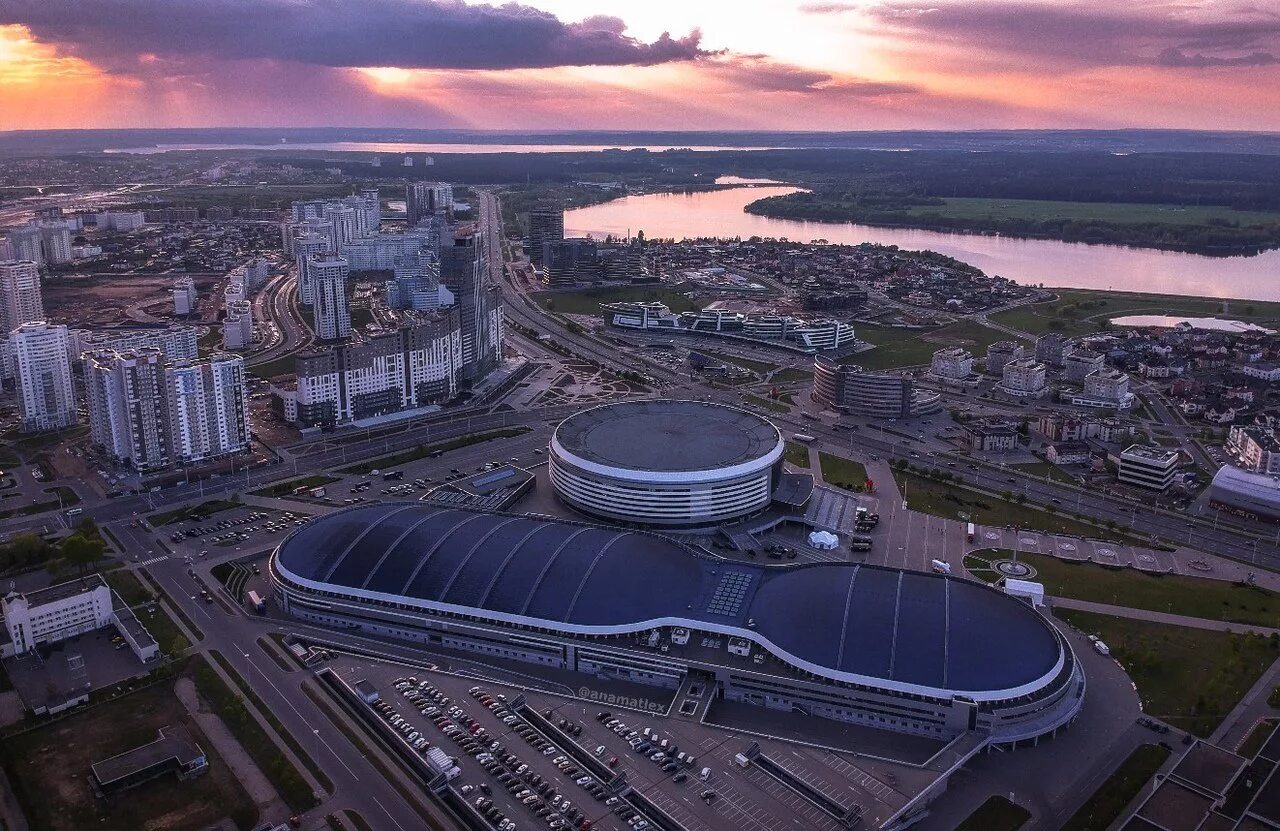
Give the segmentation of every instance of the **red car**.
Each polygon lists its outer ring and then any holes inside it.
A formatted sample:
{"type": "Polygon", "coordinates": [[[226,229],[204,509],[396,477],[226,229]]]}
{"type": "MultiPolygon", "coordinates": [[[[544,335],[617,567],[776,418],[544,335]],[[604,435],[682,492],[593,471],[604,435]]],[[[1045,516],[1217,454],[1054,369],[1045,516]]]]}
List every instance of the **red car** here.
{"type": "Polygon", "coordinates": [[[618,756],[614,755],[608,761],[609,768],[616,767],[619,761],[618,756]]]}

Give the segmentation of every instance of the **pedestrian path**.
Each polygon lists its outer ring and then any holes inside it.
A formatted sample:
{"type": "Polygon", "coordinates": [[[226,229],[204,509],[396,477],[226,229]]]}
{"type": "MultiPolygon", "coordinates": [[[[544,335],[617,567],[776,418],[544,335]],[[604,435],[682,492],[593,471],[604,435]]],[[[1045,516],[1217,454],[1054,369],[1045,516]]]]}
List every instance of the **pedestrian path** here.
{"type": "Polygon", "coordinates": [[[144,567],[168,560],[170,558],[166,555],[159,555],[136,563],[135,565],[139,567],[144,567]]]}
{"type": "Polygon", "coordinates": [[[1170,625],[1240,634],[1255,634],[1266,636],[1280,633],[1280,629],[1223,621],[1213,620],[1081,600],[1069,598],[1053,597],[1049,602],[1054,608],[1069,609],[1170,625]]]}

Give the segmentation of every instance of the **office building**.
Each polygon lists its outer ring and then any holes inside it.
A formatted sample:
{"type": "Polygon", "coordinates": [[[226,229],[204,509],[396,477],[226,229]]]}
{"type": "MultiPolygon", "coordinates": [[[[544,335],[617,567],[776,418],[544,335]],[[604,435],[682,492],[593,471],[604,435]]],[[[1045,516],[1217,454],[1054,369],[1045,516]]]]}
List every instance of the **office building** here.
{"type": "Polygon", "coordinates": [[[547,247],[564,240],[564,211],[560,209],[543,208],[530,211],[528,218],[528,236],[526,242],[526,252],[531,263],[537,267],[543,266],[546,258],[547,247]]]}
{"type": "Polygon", "coordinates": [[[249,349],[252,345],[253,335],[253,327],[252,304],[248,299],[230,300],[226,303],[223,325],[223,348],[232,351],[240,351],[249,349]]]}
{"type": "Polygon", "coordinates": [[[348,337],[351,332],[349,301],[347,291],[348,262],[338,255],[319,255],[311,258],[306,265],[312,286],[315,333],[318,339],[332,341],[348,337]]]}
{"type": "Polygon", "coordinates": [[[198,300],[198,296],[193,279],[189,277],[180,277],[175,282],[173,290],[174,310],[176,316],[187,316],[195,312],[198,300]]]}
{"type": "Polygon", "coordinates": [[[0,657],[19,655],[113,625],[141,661],[151,661],[159,656],[159,646],[125,604],[116,597],[101,575],[97,573],[34,591],[22,592],[10,591],[0,602],[8,639],[0,648],[0,657]]]}
{"type": "Polygon", "coordinates": [[[1004,367],[1008,362],[1025,357],[1025,351],[1021,345],[1015,342],[1006,340],[992,343],[987,349],[985,367],[986,374],[997,377],[1002,377],[1004,367]]]}
{"type": "Polygon", "coordinates": [[[1022,358],[1005,363],[1002,372],[1002,379],[996,389],[1014,397],[1025,398],[1039,398],[1049,390],[1046,379],[1047,368],[1044,363],[1032,358],[1022,358]]]}
{"type": "Polygon", "coordinates": [[[192,364],[168,367],[166,373],[167,403],[174,463],[190,464],[246,452],[250,449],[251,430],[244,361],[242,357],[225,353],[216,353],[205,360],[192,364]]]}
{"type": "Polygon", "coordinates": [[[1230,465],[1224,465],[1215,473],[1208,492],[1210,505],[1214,508],[1252,519],[1280,520],[1280,478],[1268,473],[1252,472],[1230,465]]]}
{"type": "Polygon", "coordinates": [[[1002,452],[1015,449],[1019,446],[1017,425],[997,419],[978,419],[963,424],[961,429],[969,444],[971,450],[979,452],[1002,452]]]}
{"type": "Polygon", "coordinates": [[[87,353],[84,357],[84,376],[91,438],[94,444],[104,449],[117,463],[127,465],[143,473],[163,469],[171,465],[169,425],[167,421],[165,373],[165,356],[157,349],[118,352],[106,350],[87,353]]]}
{"type": "Polygon", "coordinates": [[[412,227],[438,213],[443,213],[452,209],[454,202],[452,185],[438,182],[410,182],[406,188],[406,213],[408,224],[412,227]]]}
{"type": "Polygon", "coordinates": [[[1118,482],[1157,491],[1164,491],[1172,484],[1180,458],[1179,450],[1141,445],[1132,445],[1120,453],[1118,460],[1118,482]]]}
{"type": "Polygon", "coordinates": [[[961,347],[949,347],[937,351],[933,354],[929,374],[940,380],[947,381],[964,381],[973,373],[974,358],[967,350],[961,347]]]}
{"type": "Polygon", "coordinates": [[[325,426],[404,413],[449,400],[456,394],[462,354],[460,326],[455,306],[433,314],[416,315],[413,321],[396,330],[298,355],[296,363],[296,389],[287,392],[294,400],[285,402],[285,409],[293,409],[299,427],[325,426]]]}
{"type": "Polygon", "coordinates": [[[0,339],[23,323],[45,319],[44,313],[38,264],[32,261],[0,261],[0,339]]]}
{"type": "Polygon", "coordinates": [[[812,399],[826,407],[842,412],[874,418],[904,418],[936,412],[941,409],[941,398],[937,393],[914,389],[912,379],[896,373],[867,371],[855,364],[841,364],[823,355],[815,358],[812,399]]]}
{"type": "Polygon", "coordinates": [[[65,428],[73,425],[78,418],[73,389],[70,356],[72,342],[67,326],[40,321],[22,323],[9,334],[9,349],[15,366],[22,432],[35,432],[65,428]]]}
{"type": "Polygon", "coordinates": [[[519,661],[606,682],[613,679],[675,691],[697,679],[708,698],[948,741],[963,736],[976,743],[1031,744],[1069,726],[1082,708],[1086,677],[1067,640],[1032,606],[982,582],[858,563],[814,563],[792,569],[709,558],[666,536],[552,519],[402,503],[358,506],[313,519],[279,544],[266,568],[284,613],[307,623],[476,654],[475,660],[519,661]]]}
{"type": "Polygon", "coordinates": [[[1274,429],[1257,426],[1245,426],[1237,425],[1230,428],[1225,446],[1228,456],[1241,468],[1246,471],[1280,476],[1280,441],[1277,440],[1274,429]]]}
{"type": "Polygon", "coordinates": [[[543,282],[554,289],[598,282],[602,276],[597,245],[594,240],[587,238],[571,238],[554,241],[549,240],[543,244],[543,256],[541,264],[543,269],[543,282]]]}
{"type": "Polygon", "coordinates": [[[1081,348],[1072,350],[1063,357],[1063,377],[1066,381],[1083,385],[1088,374],[1104,369],[1104,356],[1091,350],[1081,348]]]}

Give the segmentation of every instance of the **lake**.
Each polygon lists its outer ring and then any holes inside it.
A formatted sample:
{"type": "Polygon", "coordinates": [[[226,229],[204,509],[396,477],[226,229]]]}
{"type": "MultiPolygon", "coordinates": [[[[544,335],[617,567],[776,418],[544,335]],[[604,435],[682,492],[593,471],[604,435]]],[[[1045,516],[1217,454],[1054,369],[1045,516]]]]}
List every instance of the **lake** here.
{"type": "Polygon", "coordinates": [[[758,186],[694,193],[662,193],[633,196],[565,212],[566,235],[621,236],[643,230],[649,238],[743,237],[763,236],[808,242],[817,239],[844,244],[873,243],[936,251],[979,267],[988,274],[1010,278],[1022,284],[1262,300],[1280,300],[1280,250],[1249,257],[1218,258],[1186,253],[1052,241],[867,226],[853,223],[821,223],[769,218],[745,213],[742,207],[756,199],[795,192],[798,188],[758,186]]]}

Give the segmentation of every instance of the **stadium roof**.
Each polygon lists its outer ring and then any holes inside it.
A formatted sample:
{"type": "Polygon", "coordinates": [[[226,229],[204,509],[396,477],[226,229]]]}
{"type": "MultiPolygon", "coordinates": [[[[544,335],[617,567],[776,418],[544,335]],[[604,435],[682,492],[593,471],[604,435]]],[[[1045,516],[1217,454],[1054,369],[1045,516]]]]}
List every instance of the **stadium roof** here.
{"type": "Polygon", "coordinates": [[[977,698],[1005,698],[1033,691],[1060,669],[1066,656],[1050,625],[1025,604],[984,585],[938,575],[853,564],[823,564],[771,567],[702,558],[669,538],[634,531],[571,523],[541,517],[494,514],[420,504],[383,504],[343,510],[313,520],[285,539],[276,555],[285,578],[319,591],[340,587],[355,596],[414,603],[429,609],[479,615],[496,621],[526,624],[584,636],[637,632],[656,626],[688,626],[753,639],[786,662],[820,675],[854,683],[875,683],[929,696],[963,691],[977,698]]]}
{"type": "Polygon", "coordinates": [[[666,472],[705,471],[731,467],[763,458],[781,445],[781,435],[777,427],[765,419],[743,410],[718,404],[694,401],[634,401],[604,405],[570,416],[556,430],[555,439],[561,448],[580,459],[613,468],[666,472]]]}

